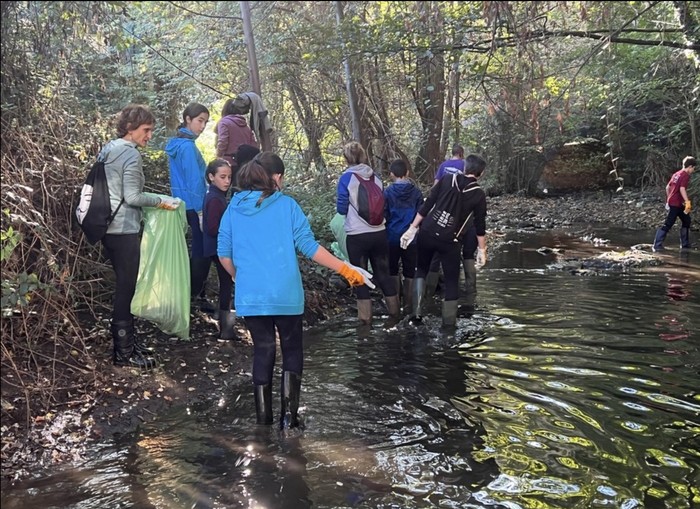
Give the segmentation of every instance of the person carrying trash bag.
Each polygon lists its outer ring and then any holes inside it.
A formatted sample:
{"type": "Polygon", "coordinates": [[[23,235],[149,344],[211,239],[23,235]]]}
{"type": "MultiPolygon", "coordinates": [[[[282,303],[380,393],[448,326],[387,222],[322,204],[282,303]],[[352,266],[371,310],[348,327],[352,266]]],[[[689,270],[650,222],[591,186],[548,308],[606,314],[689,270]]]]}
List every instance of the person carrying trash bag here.
{"type": "Polygon", "coordinates": [[[296,201],[281,192],[285,168],[282,160],[273,152],[262,152],[242,167],[238,175],[238,184],[241,190],[234,194],[220,223],[217,250],[220,261],[235,281],[235,307],[238,315],[243,317],[254,343],[253,378],[257,424],[268,425],[273,423],[271,391],[276,352],[276,335],[279,335],[282,358],[280,429],[300,428],[298,412],[303,365],[303,328],[304,294],[297,256],[297,251],[317,263],[339,273],[354,287],[362,285],[374,287],[369,273],[334,256],[317,242],[306,216],[296,201]]]}
{"type": "Polygon", "coordinates": [[[143,192],[145,180],[142,167],[142,157],[137,147],[145,147],[151,139],[156,118],[146,105],[130,104],[120,112],[117,122],[117,139],[108,142],[97,157],[104,161],[111,206],[116,213],[101,242],[114,271],[116,283],[113,298],[113,308],[110,328],[113,341],[113,365],[148,369],[156,367],[157,361],[151,356],[152,352],[135,333],[131,304],[135,293],[139,267],[141,237],[142,207],[156,207],[174,211],[179,205],[179,200],[171,197],[151,195],[143,192]]]}
{"type": "Polygon", "coordinates": [[[469,176],[458,173],[444,175],[437,184],[432,187],[428,197],[401,238],[401,248],[406,249],[417,235],[418,247],[416,276],[414,280],[413,313],[414,319],[421,320],[426,287],[425,278],[429,270],[434,254],[439,253],[445,277],[445,287],[442,311],[442,322],[444,326],[455,326],[458,307],[458,290],[462,244],[462,237],[470,227],[472,220],[476,229],[478,244],[475,266],[479,268],[486,263],[486,231],[485,227],[486,209],[486,197],[484,191],[478,186],[477,181],[484,171],[486,163],[480,156],[471,155],[466,158],[469,176]]]}
{"type": "Polygon", "coordinates": [[[171,212],[149,207],[144,208],[144,222],[140,253],[139,270],[135,293],[131,303],[131,314],[155,323],[160,330],[167,334],[184,339],[190,339],[190,284],[189,259],[186,238],[187,222],[184,202],[177,200],[178,204],[177,210],[171,212]]]}

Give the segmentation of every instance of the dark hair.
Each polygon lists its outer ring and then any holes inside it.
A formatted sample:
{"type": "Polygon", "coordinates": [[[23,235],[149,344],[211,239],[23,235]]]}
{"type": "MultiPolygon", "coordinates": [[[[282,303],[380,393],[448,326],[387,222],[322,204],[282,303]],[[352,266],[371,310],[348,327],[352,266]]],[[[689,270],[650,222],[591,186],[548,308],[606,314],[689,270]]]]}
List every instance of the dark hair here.
{"type": "Polygon", "coordinates": [[[234,156],[234,158],[239,168],[249,161],[253,159],[256,155],[260,153],[260,149],[254,146],[246,144],[240,144],[234,156]]]}
{"type": "Polygon", "coordinates": [[[452,155],[457,155],[464,156],[464,148],[460,145],[456,143],[452,146],[452,152],[451,150],[452,155]]]}
{"type": "Polygon", "coordinates": [[[225,103],[222,109],[222,115],[221,113],[222,118],[228,115],[233,115],[235,114],[242,115],[246,113],[237,103],[235,98],[229,98],[225,103]]]}
{"type": "Polygon", "coordinates": [[[209,111],[204,105],[194,102],[189,104],[183,111],[182,116],[183,121],[180,125],[179,128],[185,127],[187,123],[187,117],[193,119],[203,113],[210,115],[209,111]]]}
{"type": "Polygon", "coordinates": [[[347,163],[351,165],[356,165],[361,163],[368,164],[368,158],[365,150],[360,143],[356,141],[353,141],[346,144],[343,148],[343,154],[347,163]]]}
{"type": "Polygon", "coordinates": [[[142,125],[155,125],[155,117],[149,108],[150,107],[140,104],[130,104],[121,110],[117,119],[117,135],[120,139],[127,135],[129,131],[135,130],[142,125]]]}
{"type": "Polygon", "coordinates": [[[465,160],[464,169],[464,174],[467,175],[471,174],[477,177],[481,176],[486,166],[486,161],[479,156],[474,154],[470,154],[465,160]]]}
{"type": "Polygon", "coordinates": [[[213,160],[207,165],[206,172],[206,176],[207,182],[212,182],[209,178],[210,174],[213,178],[217,173],[219,168],[223,166],[228,166],[230,169],[230,164],[224,159],[218,158],[213,160]]]}
{"type": "Polygon", "coordinates": [[[397,159],[392,161],[389,169],[392,174],[398,178],[406,177],[408,170],[406,162],[401,159],[397,159]]]}
{"type": "Polygon", "coordinates": [[[686,156],[683,160],[683,168],[694,167],[696,167],[697,163],[695,158],[691,156],[686,156]]]}
{"type": "Polygon", "coordinates": [[[277,182],[273,178],[274,175],[284,175],[285,167],[283,162],[280,157],[271,152],[262,152],[256,156],[242,167],[237,174],[237,182],[241,190],[259,190],[263,192],[255,206],[259,206],[263,200],[278,190],[277,182]]]}

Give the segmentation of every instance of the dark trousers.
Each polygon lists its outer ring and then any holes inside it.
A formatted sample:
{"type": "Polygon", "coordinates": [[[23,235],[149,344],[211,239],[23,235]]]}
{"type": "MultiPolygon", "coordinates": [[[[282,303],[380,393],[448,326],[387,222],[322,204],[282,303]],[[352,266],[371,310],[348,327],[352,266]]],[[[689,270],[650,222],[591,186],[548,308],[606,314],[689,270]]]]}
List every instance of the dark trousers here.
{"type": "Polygon", "coordinates": [[[461,253],[462,244],[458,242],[447,242],[439,240],[427,233],[419,229],[418,236],[418,246],[416,278],[425,278],[430,269],[433,258],[436,253],[438,254],[442,267],[444,275],[444,301],[458,300],[458,289],[461,261],[460,257],[461,253]]]}
{"type": "Polygon", "coordinates": [[[200,226],[198,213],[193,209],[186,210],[186,217],[191,233],[190,271],[191,273],[191,294],[194,299],[198,296],[204,297],[205,287],[205,283],[208,276],[211,263],[211,257],[204,256],[203,235],[200,226]]]}
{"type": "Polygon", "coordinates": [[[404,278],[414,278],[417,256],[417,242],[412,242],[406,249],[402,249],[399,244],[389,244],[389,274],[396,277],[399,273],[399,263],[401,263],[401,270],[404,278]]]}
{"type": "MultiPolygon", "coordinates": [[[[388,260],[389,256],[389,248],[386,231],[380,231],[346,236],[346,246],[350,263],[366,270],[368,269],[368,261],[371,263],[374,283],[378,285],[385,296],[397,296],[398,290],[389,274],[388,260]]],[[[370,291],[366,285],[355,287],[356,298],[360,300],[370,299],[370,291]]]]}
{"type": "Polygon", "coordinates": [[[472,226],[465,232],[463,240],[462,259],[475,259],[475,253],[478,247],[478,241],[476,232],[476,228],[472,226]]]}
{"type": "Polygon", "coordinates": [[[674,225],[677,219],[681,219],[681,224],[683,228],[690,228],[691,223],[691,219],[690,215],[684,213],[684,207],[670,206],[668,212],[667,217],[664,223],[660,228],[666,232],[669,232],[674,225]]]}
{"type": "Polygon", "coordinates": [[[231,275],[226,270],[220,262],[218,256],[212,256],[211,258],[216,267],[219,283],[219,310],[230,310],[231,308],[233,285],[233,281],[231,275]]]}
{"type": "Polygon", "coordinates": [[[115,274],[116,284],[113,296],[113,304],[112,321],[130,321],[134,318],[130,310],[131,304],[135,291],[140,261],[140,234],[108,234],[103,237],[102,241],[107,257],[110,261],[115,274]]]}
{"type": "Polygon", "coordinates": [[[271,316],[245,316],[245,324],[249,331],[254,344],[253,381],[255,385],[264,385],[271,384],[275,362],[276,350],[276,331],[279,335],[282,358],[282,371],[291,371],[301,376],[303,369],[303,315],[273,315],[271,316]]]}

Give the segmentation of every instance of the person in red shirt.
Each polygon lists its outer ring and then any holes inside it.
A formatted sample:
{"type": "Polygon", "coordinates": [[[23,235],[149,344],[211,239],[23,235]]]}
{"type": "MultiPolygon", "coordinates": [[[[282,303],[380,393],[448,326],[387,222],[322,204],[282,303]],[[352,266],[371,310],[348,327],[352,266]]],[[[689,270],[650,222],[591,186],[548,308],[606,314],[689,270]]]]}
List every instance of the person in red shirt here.
{"type": "Polygon", "coordinates": [[[664,251],[663,243],[667,234],[671,229],[679,217],[681,221],[680,237],[681,247],[686,249],[691,247],[689,235],[691,220],[690,216],[691,208],[691,202],[688,195],[687,190],[690,178],[696,167],[696,160],[693,156],[688,156],[683,159],[682,165],[682,169],[675,172],[669,181],[666,187],[666,208],[668,212],[665,222],[657,231],[655,237],[653,247],[653,252],[664,251]]]}

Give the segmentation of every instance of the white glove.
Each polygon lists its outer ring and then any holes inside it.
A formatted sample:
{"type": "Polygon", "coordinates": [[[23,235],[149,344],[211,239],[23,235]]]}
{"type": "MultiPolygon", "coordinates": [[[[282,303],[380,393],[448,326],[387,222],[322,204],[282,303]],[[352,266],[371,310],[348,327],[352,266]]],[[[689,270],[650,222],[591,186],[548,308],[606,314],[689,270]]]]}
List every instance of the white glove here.
{"type": "Polygon", "coordinates": [[[181,202],[180,198],[166,197],[161,197],[160,202],[156,207],[168,210],[176,210],[179,206],[181,202]]]}
{"type": "Polygon", "coordinates": [[[411,243],[414,240],[415,236],[418,231],[418,227],[415,227],[411,225],[409,227],[400,238],[400,247],[405,250],[411,243]]]}
{"type": "Polygon", "coordinates": [[[200,230],[200,232],[204,232],[203,225],[203,213],[201,210],[198,214],[198,218],[200,230]]]}
{"type": "Polygon", "coordinates": [[[475,267],[478,269],[482,268],[486,263],[487,260],[486,255],[486,248],[482,249],[483,248],[478,248],[477,251],[475,263],[475,267]]]}

